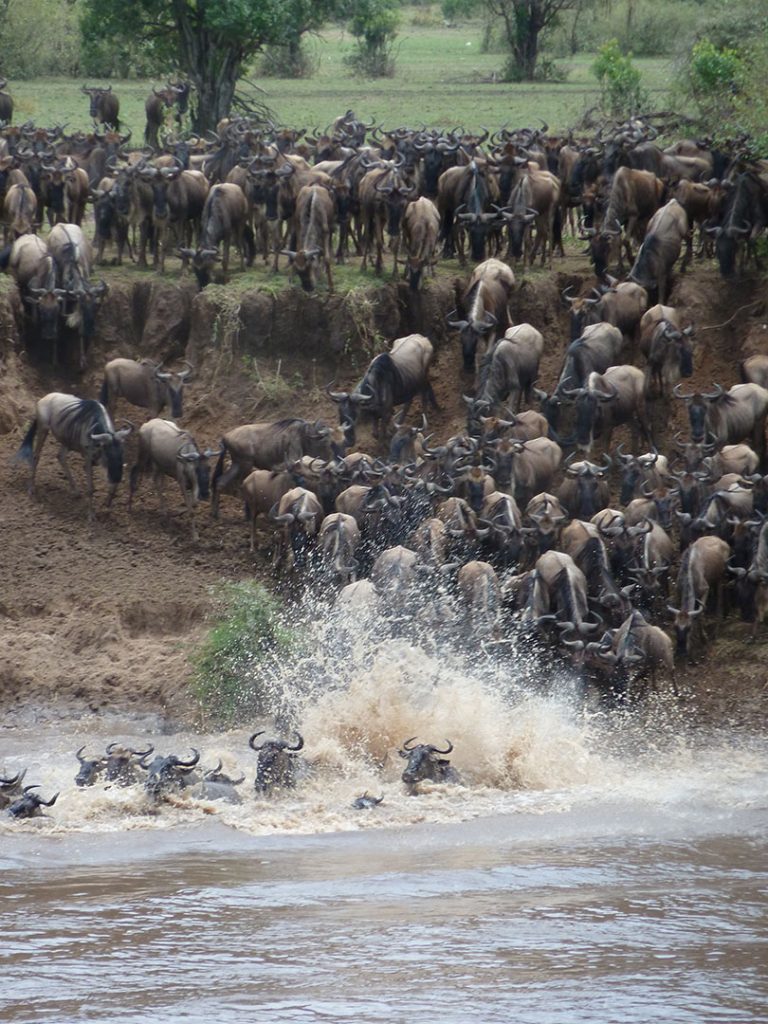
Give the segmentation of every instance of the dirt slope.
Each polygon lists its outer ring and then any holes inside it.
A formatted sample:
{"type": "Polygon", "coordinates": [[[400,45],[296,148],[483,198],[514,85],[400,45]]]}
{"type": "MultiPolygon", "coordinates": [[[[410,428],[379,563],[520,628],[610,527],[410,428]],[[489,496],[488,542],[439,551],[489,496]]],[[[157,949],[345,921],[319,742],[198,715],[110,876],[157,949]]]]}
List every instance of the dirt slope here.
{"type": "MultiPolygon", "coordinates": [[[[173,488],[168,488],[175,514],[165,522],[149,484],[140,492],[132,518],[127,515],[123,490],[113,509],[88,527],[83,498],[71,496],[50,444],[44,452],[39,471],[39,496],[33,501],[26,492],[27,470],[11,462],[35,399],[52,390],[97,395],[104,361],[118,355],[191,359],[198,372],[187,393],[185,423],[201,443],[214,445],[223,431],[239,423],[288,415],[334,417],[323,387],[330,379],[348,385],[386,340],[420,329],[436,342],[435,390],[442,410],[429,418],[437,438],[464,429],[462,394],[473,386],[462,373],[458,345],[446,334],[445,314],[455,303],[456,281],[442,278],[417,303],[402,286],[390,285],[344,296],[306,296],[298,291],[234,293],[217,286],[198,296],[192,287],[156,282],[114,286],[100,318],[100,334],[83,378],[71,371],[56,373],[22,349],[20,306],[12,286],[0,298],[0,522],[4,551],[0,564],[0,644],[7,655],[0,663],[0,703],[8,710],[46,706],[51,700],[93,710],[120,707],[163,709],[177,716],[193,712],[186,692],[189,650],[202,634],[211,586],[219,580],[269,574],[266,536],[262,551],[252,557],[239,501],[224,499],[222,518],[216,523],[201,509],[199,543],[192,546],[173,488]]],[[[764,281],[725,284],[713,268],[701,268],[678,281],[674,299],[698,326],[693,385],[734,384],[739,358],[756,351],[768,351],[764,281]]],[[[710,653],[706,666],[688,673],[688,683],[715,715],[743,716],[760,707],[768,680],[767,645],[744,645],[747,626],[730,619],[710,653]]],[[[539,384],[548,389],[557,377],[568,331],[559,293],[567,284],[589,279],[583,261],[569,260],[555,276],[540,274],[522,284],[514,299],[517,322],[529,321],[542,330],[548,343],[539,384]]],[[[685,426],[682,402],[656,403],[654,422],[663,439],[685,426]]],[[[123,413],[139,421],[141,414],[124,406],[123,413]]]]}

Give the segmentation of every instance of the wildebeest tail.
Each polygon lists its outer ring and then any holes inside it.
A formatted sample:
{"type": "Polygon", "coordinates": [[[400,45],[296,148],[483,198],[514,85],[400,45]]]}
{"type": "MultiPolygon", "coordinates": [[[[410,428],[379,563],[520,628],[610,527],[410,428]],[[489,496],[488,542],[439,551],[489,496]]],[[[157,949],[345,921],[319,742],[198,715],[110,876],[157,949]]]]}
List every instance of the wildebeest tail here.
{"type": "Polygon", "coordinates": [[[99,402],[106,407],[108,407],[109,401],[109,389],[108,380],[105,375],[101,388],[99,395],[99,402]]]}
{"type": "Polygon", "coordinates": [[[33,460],[33,444],[37,428],[37,418],[35,417],[24,437],[21,445],[13,460],[14,463],[21,462],[27,462],[31,464],[33,460]]]}
{"type": "Polygon", "coordinates": [[[8,266],[12,249],[10,245],[0,249],[0,271],[5,271],[8,266]]]}

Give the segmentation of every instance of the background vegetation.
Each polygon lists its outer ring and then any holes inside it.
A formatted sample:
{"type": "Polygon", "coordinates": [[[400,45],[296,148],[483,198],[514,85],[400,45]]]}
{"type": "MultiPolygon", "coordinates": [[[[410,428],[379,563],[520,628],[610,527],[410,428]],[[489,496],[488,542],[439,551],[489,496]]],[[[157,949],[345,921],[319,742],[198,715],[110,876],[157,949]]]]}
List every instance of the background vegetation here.
{"type": "MultiPolygon", "coordinates": [[[[538,116],[555,128],[571,127],[594,105],[619,114],[646,103],[651,109],[671,108],[696,118],[695,130],[734,136],[745,130],[768,144],[768,4],[759,0],[601,0],[569,0],[542,32],[535,80],[508,84],[510,54],[507,27],[490,11],[521,0],[445,0],[441,3],[406,3],[393,0],[274,0],[286,9],[280,38],[246,60],[238,90],[271,108],[283,123],[322,128],[351,105],[360,117],[391,123],[480,126],[531,123],[538,116]],[[375,66],[390,76],[383,82],[371,76],[375,66]]],[[[111,80],[121,99],[121,117],[137,138],[143,127],[145,99],[150,87],[175,69],[167,51],[147,46],[81,32],[84,17],[96,0],[0,0],[0,75],[8,78],[17,106],[17,120],[31,118],[41,122],[66,121],[73,127],[88,127],[87,99],[78,92],[80,83],[111,80]]]]}

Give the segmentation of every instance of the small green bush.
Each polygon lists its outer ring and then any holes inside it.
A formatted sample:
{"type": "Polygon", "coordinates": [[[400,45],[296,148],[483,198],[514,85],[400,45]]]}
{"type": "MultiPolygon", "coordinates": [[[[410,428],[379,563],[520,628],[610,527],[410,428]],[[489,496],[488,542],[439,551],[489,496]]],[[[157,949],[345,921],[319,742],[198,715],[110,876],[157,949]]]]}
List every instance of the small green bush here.
{"type": "Polygon", "coordinates": [[[592,71],[599,81],[602,92],[601,102],[606,112],[613,116],[620,117],[628,116],[647,108],[649,98],[641,85],[641,72],[632,62],[632,53],[623,54],[617,39],[612,39],[600,47],[597,58],[592,65],[592,71]]]}
{"type": "Polygon", "coordinates": [[[205,714],[222,721],[231,722],[244,713],[263,713],[270,710],[270,681],[284,656],[294,649],[294,636],[281,620],[281,604],[261,584],[251,581],[221,584],[214,592],[216,616],[210,631],[192,656],[193,674],[193,690],[205,714]]]}
{"type": "Polygon", "coordinates": [[[732,92],[736,90],[742,75],[742,59],[735,49],[728,47],[718,48],[709,38],[703,37],[693,46],[687,72],[692,95],[696,98],[703,98],[722,93],[724,89],[732,92]]]}

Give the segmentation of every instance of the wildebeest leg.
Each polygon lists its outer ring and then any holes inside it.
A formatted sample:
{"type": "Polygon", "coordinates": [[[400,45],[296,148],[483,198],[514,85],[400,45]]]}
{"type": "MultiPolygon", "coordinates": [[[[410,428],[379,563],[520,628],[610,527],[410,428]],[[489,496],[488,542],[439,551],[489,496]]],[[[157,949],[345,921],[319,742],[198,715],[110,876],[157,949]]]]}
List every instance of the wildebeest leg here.
{"type": "Polygon", "coordinates": [[[47,427],[42,427],[38,420],[38,428],[33,455],[31,473],[28,488],[28,492],[30,496],[34,496],[35,490],[35,479],[42,448],[49,432],[47,427]]]}
{"type": "MultiPolygon", "coordinates": [[[[59,448],[57,455],[58,460],[74,494],[78,494],[79,490],[69,467],[67,460],[68,449],[62,444],[59,448]]],[[[92,452],[87,452],[84,457],[87,479],[89,476],[89,471],[92,477],[92,462],[91,458],[92,452]]]]}
{"type": "Polygon", "coordinates": [[[185,504],[188,518],[190,525],[192,542],[195,543],[199,540],[196,527],[195,518],[195,510],[196,502],[192,491],[180,481],[179,484],[185,504]]]}

